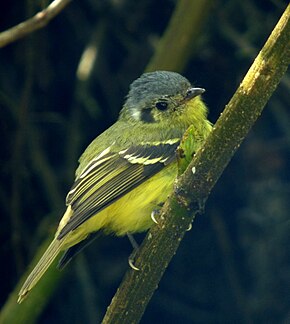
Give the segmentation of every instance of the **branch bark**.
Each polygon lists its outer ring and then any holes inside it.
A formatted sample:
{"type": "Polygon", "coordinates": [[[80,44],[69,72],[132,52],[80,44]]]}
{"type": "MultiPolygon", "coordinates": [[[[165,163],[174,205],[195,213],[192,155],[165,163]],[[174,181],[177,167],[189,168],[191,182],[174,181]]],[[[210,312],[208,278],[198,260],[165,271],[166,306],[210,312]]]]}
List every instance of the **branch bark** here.
{"type": "Polygon", "coordinates": [[[128,270],[105,315],[102,323],[138,323],[142,316],[165,270],[176,251],[188,227],[194,219],[196,214],[201,211],[213,187],[243,140],[261,113],[265,105],[276,88],[290,63],[290,50],[289,46],[290,32],[290,6],[289,4],[269,38],[252,65],[239,87],[222,114],[208,138],[203,148],[199,150],[183,175],[177,179],[174,191],[165,204],[158,220],[158,224],[149,231],[136,257],[135,264],[141,271],[128,270]]]}
{"type": "Polygon", "coordinates": [[[0,48],[4,47],[9,44],[19,39],[24,37],[33,32],[39,29],[44,27],[57,15],[68,5],[71,0],[54,0],[47,8],[38,13],[33,17],[5,31],[0,33],[0,48]]]}

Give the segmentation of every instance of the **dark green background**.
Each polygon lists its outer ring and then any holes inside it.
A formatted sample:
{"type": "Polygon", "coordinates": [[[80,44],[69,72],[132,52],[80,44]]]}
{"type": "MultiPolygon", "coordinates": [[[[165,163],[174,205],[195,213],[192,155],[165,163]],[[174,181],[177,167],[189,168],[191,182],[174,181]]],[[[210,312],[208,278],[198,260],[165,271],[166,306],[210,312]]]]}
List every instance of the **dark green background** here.
{"type": "MultiPolygon", "coordinates": [[[[43,30],[0,50],[0,135],[1,141],[0,234],[1,286],[0,303],[3,304],[25,270],[41,242],[54,231],[64,209],[64,198],[72,183],[78,157],[91,140],[115,121],[131,82],[142,73],[154,52],[154,48],[165,29],[176,4],[174,0],[112,1],[83,0],[73,2],[43,30]],[[75,75],[83,52],[90,43],[98,48],[98,55],[89,78],[81,82],[75,75]]],[[[289,158],[290,134],[289,94],[290,78],[287,74],[273,96],[264,112],[215,187],[207,203],[205,214],[197,218],[165,274],[143,318],[141,323],[290,323],[290,212],[289,158]]],[[[183,74],[196,85],[207,89],[204,98],[210,109],[209,119],[214,123],[234,92],[286,7],[287,1],[252,0],[211,0],[209,15],[198,40],[193,40],[194,50],[183,74]]],[[[102,237],[74,260],[65,270],[66,275],[53,298],[39,319],[39,323],[95,323],[100,321],[128,266],[127,259],[132,250],[127,238],[102,237]]],[[[0,29],[4,30],[26,19],[48,4],[44,1],[30,0],[26,1],[7,1],[0,6],[0,29]]],[[[143,234],[135,237],[141,241],[143,234]]]]}

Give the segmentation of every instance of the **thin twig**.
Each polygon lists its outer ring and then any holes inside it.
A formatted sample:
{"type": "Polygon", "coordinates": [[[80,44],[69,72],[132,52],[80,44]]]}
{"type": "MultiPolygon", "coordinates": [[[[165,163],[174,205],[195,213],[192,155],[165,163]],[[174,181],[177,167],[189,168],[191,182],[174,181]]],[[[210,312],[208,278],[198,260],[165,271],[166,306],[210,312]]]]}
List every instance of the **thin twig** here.
{"type": "Polygon", "coordinates": [[[0,34],[0,48],[4,47],[9,44],[45,26],[57,15],[66,7],[71,0],[55,0],[45,9],[39,12],[31,18],[15,26],[1,33],[0,34]]]}

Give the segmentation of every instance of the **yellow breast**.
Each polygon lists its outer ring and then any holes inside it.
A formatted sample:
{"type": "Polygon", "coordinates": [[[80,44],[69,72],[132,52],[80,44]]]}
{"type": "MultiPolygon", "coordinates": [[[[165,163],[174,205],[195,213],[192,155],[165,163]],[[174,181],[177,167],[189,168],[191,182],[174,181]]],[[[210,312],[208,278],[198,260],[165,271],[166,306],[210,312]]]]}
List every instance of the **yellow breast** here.
{"type": "Polygon", "coordinates": [[[172,189],[173,183],[177,173],[177,167],[175,163],[168,166],[158,173],[128,193],[111,205],[95,215],[81,225],[75,230],[66,236],[66,241],[65,248],[72,246],[84,239],[90,233],[100,230],[104,231],[107,234],[112,233],[118,236],[126,235],[128,233],[142,232],[150,228],[153,222],[151,218],[151,212],[155,209],[159,209],[161,204],[164,202],[172,189]]]}

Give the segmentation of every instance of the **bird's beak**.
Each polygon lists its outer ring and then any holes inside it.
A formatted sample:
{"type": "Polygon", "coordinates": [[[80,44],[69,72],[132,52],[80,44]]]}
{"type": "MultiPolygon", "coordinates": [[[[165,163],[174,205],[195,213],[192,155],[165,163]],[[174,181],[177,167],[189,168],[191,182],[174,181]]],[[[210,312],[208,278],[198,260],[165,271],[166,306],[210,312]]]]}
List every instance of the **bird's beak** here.
{"type": "Polygon", "coordinates": [[[205,91],[205,89],[203,88],[189,88],[187,91],[185,98],[184,96],[184,101],[188,101],[199,95],[203,94],[205,91]]]}

